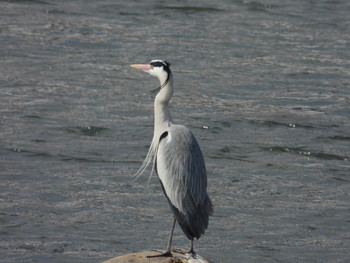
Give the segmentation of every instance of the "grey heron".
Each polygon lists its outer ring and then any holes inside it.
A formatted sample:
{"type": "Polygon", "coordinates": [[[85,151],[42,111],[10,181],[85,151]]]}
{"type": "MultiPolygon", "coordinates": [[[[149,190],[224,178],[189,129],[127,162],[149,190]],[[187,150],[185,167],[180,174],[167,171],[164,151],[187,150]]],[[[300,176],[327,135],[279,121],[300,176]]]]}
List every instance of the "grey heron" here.
{"type": "Polygon", "coordinates": [[[153,60],[148,64],[138,64],[130,65],[134,68],[142,70],[159,79],[161,85],[156,89],[152,91],[156,93],[154,104],[154,134],[150,148],[146,157],[138,173],[139,175],[143,173],[146,167],[151,163],[153,164],[152,172],[155,171],[160,181],[164,193],[174,215],[174,219],[166,251],[162,254],[156,256],[172,256],[171,251],[171,246],[176,220],[186,236],[190,241],[190,246],[189,253],[194,254],[193,243],[194,238],[199,239],[208,227],[209,217],[213,212],[213,205],[207,193],[207,180],[206,169],[204,159],[198,143],[192,132],[186,127],[182,125],[174,124],[169,111],[169,102],[173,94],[173,78],[169,63],[161,60],[153,60]]]}

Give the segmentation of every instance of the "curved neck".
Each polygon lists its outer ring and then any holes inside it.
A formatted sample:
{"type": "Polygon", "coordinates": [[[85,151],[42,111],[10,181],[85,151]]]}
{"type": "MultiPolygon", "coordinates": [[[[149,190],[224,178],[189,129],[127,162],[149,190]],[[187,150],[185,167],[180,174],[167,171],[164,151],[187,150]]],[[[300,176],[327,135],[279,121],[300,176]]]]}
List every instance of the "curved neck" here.
{"type": "MultiPolygon", "coordinates": [[[[159,140],[160,135],[163,133],[166,128],[170,126],[173,121],[170,114],[169,106],[169,102],[172,96],[173,92],[173,79],[171,75],[168,84],[163,87],[159,92],[155,98],[154,105],[154,138],[155,140],[159,140]]],[[[166,80],[160,80],[161,84],[166,80]]]]}

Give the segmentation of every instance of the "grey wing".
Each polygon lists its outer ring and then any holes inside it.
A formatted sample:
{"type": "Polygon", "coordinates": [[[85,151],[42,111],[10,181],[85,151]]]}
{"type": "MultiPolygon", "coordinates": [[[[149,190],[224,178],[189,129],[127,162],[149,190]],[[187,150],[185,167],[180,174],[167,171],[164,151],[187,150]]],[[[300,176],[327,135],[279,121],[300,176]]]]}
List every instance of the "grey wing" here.
{"type": "Polygon", "coordinates": [[[208,225],[209,215],[211,215],[213,208],[212,204],[206,190],[207,188],[207,181],[206,170],[203,156],[197,141],[192,133],[188,128],[178,125],[173,125],[166,130],[161,136],[157,153],[156,162],[156,170],[163,187],[163,189],[176,218],[184,232],[189,239],[198,238],[204,233],[208,225]]]}

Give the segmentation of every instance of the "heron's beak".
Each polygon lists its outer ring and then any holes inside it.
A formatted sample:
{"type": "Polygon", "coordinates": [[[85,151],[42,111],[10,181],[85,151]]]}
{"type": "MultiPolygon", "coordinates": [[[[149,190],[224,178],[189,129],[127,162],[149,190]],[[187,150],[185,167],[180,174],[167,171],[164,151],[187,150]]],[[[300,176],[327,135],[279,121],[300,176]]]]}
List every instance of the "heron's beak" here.
{"type": "Polygon", "coordinates": [[[131,66],[131,67],[145,71],[147,71],[151,69],[152,67],[151,65],[147,64],[134,64],[129,66],[131,66]]]}

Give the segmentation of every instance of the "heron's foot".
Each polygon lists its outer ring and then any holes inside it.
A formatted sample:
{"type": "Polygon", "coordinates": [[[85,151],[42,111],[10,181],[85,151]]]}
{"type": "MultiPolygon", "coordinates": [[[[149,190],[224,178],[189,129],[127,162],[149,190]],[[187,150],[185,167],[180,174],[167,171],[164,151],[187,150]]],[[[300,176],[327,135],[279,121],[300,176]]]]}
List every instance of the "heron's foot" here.
{"type": "Polygon", "coordinates": [[[196,258],[197,255],[193,249],[191,249],[186,253],[189,254],[194,258],[196,258]]]}
{"type": "Polygon", "coordinates": [[[152,258],[161,257],[172,257],[172,253],[170,251],[166,251],[166,252],[156,255],[152,255],[146,257],[148,258],[152,258]]]}

